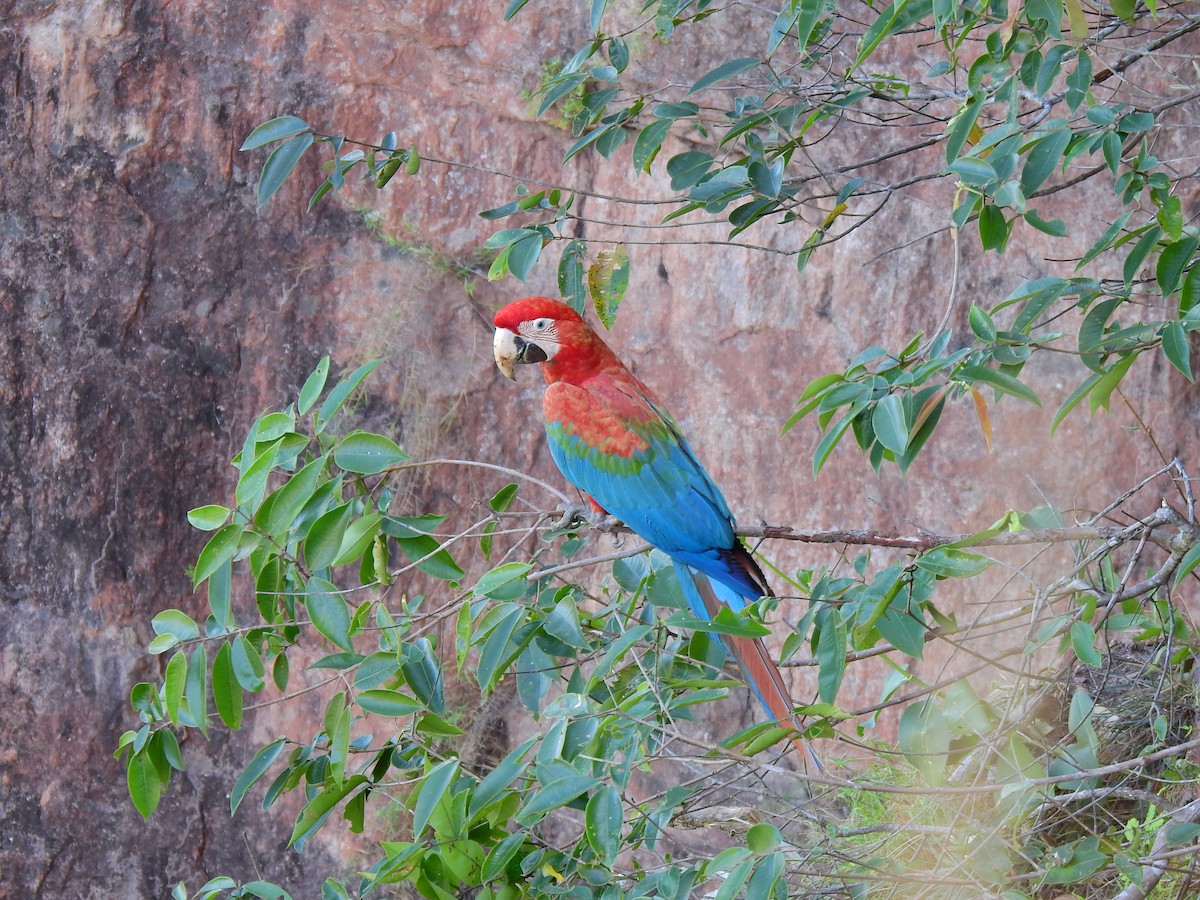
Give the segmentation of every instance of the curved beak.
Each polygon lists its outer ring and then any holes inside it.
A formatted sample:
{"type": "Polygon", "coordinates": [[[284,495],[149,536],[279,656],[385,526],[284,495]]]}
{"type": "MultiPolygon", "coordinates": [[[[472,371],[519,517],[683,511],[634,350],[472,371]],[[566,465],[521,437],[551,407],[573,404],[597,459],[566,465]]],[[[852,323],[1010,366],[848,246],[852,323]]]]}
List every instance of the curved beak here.
{"type": "Polygon", "coordinates": [[[519,351],[516,334],[508,329],[498,328],[494,333],[493,350],[494,360],[499,371],[508,379],[515,380],[514,368],[519,358],[519,351]]]}
{"type": "Polygon", "coordinates": [[[496,366],[503,375],[511,380],[515,380],[515,364],[545,362],[548,358],[546,352],[535,343],[529,341],[507,329],[498,328],[494,334],[493,351],[496,366]]]}

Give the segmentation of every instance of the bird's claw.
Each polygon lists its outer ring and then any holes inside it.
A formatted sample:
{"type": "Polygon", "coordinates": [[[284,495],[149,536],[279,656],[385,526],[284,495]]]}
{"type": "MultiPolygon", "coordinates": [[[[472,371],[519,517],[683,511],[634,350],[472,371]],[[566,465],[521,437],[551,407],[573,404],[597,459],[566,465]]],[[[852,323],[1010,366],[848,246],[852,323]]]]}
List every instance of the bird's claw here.
{"type": "Polygon", "coordinates": [[[596,509],[588,504],[567,503],[555,510],[561,514],[555,529],[567,531],[582,525],[587,525],[598,530],[611,532],[621,523],[616,518],[596,509]]]}

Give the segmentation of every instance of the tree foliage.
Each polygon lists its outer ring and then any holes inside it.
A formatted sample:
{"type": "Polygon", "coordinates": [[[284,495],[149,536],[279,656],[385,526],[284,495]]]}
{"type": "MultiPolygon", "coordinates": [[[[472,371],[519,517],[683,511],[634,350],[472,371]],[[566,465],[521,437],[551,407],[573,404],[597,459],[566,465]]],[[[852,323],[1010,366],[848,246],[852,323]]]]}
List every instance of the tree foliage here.
{"type": "MultiPolygon", "coordinates": [[[[298,850],[323,827],[369,828],[369,811],[393,810],[405,824],[354,880],[329,878],[323,897],[360,896],[401,881],[433,899],[478,887],[480,896],[805,896],[816,890],[857,896],[969,890],[999,897],[1144,895],[1193,853],[1200,808],[1185,799],[1194,702],[1179,671],[1191,665],[1196,636],[1172,600],[1200,562],[1192,494],[1183,462],[1171,459],[1089,520],[1070,525],[1056,509],[997,510],[996,525],[975,535],[800,534],[783,527],[752,530],[758,537],[822,541],[863,550],[791,577],[791,593],[809,601],[796,620],[767,600],[745,614],[702,624],[687,614],[669,567],[637,546],[597,559],[579,558],[587,523],[564,514],[555,488],[484,462],[501,482],[474,522],[414,507],[396,487],[407,470],[450,462],[412,459],[388,436],[356,429],[345,404],[377,364],[368,363],[330,384],[326,358],[287,407],[258,417],[236,457],[232,499],[192,510],[191,524],[210,534],[192,574],[210,609],[202,623],[175,609],[157,614],[149,651],[166,659],[161,682],[135,685],[130,699],[143,724],[120,739],[132,800],[149,817],[183,761],[177,731],[242,726],[248,695],[322,696],[323,712],[311,734],[282,736],[261,749],[231,787],[231,811],[261,789],[264,808],[295,791],[305,800],[290,841],[298,850]],[[717,633],[764,634],[764,621],[783,633],[782,662],[817,669],[818,701],[805,709],[813,739],[837,735],[879,755],[876,767],[799,776],[775,757],[787,733],[767,722],[705,746],[685,726],[695,710],[729,693],[717,633]],[[511,696],[531,715],[530,738],[497,756],[478,751],[478,732],[511,696]],[[895,669],[878,703],[864,710],[838,705],[849,667],[879,656],[895,669]],[[985,584],[998,567],[1015,574],[974,621],[946,612],[964,585],[985,584]],[[966,660],[939,683],[921,683],[905,667],[937,640],[966,660]],[[720,827],[734,838],[703,853],[680,836],[692,827],[720,827]],[[901,706],[896,748],[873,737],[879,711],[901,706]],[[472,711],[453,703],[447,686],[473,680],[482,704],[472,711]],[[1137,503],[1165,483],[1172,497],[1147,516],[1137,503]],[[1008,675],[1008,684],[981,695],[979,673],[1008,675]],[[649,796],[640,786],[648,772],[675,785],[649,796]],[[1061,711],[1061,727],[1043,726],[1047,705],[1061,711]]],[[[1076,358],[1074,389],[1053,415],[1054,429],[1079,406],[1105,410],[1132,367],[1158,355],[1191,382],[1190,336],[1200,325],[1199,232],[1185,215],[1180,161],[1158,157],[1197,91],[1175,89],[1145,62],[1200,29],[1184,5],[903,1],[872,7],[790,0],[764,19],[759,8],[654,0],[633,11],[595,0],[586,7],[592,38],[541,84],[538,114],[572,105],[571,134],[563,162],[587,152],[670,182],[665,223],[725,222],[731,246],[769,227],[797,236],[788,252],[802,275],[814,254],[865,226],[894,198],[940,182],[955,256],[944,323],[898,350],[875,346],[804,388],[787,428],[816,420],[815,473],[849,434],[874,466],[907,469],[938,427],[945,404],[969,399],[989,444],[998,400],[1042,403],[1026,364],[1047,352],[1076,358]],[[726,58],[712,41],[708,72],[660,85],[640,84],[630,63],[645,42],[697,39],[735,15],[760,23],[757,55],[726,58]],[[1031,235],[1063,249],[1064,263],[995,296],[959,297],[960,240],[999,254],[1031,235]],[[1066,221],[1053,211],[1082,191],[1113,211],[1108,221],[1066,221]],[[817,151],[832,140],[863,148],[863,156],[822,164],[817,151]],[[969,335],[946,327],[961,306],[969,335]]],[[[596,247],[581,235],[577,190],[523,182],[511,202],[479,214],[505,225],[487,239],[491,278],[526,278],[556,244],[561,295],[611,326],[628,284],[633,245],[596,247]]],[[[332,154],[310,206],[359,177],[377,188],[446,161],[399,144],[395,131],[373,144],[321,131],[292,115],[255,128],[241,149],[270,148],[258,186],[259,204],[269,201],[313,147],[332,154]]],[[[193,896],[286,896],[277,886],[216,878],[193,896]]],[[[512,0],[503,15],[517,17],[529,0],[512,0]]]]}

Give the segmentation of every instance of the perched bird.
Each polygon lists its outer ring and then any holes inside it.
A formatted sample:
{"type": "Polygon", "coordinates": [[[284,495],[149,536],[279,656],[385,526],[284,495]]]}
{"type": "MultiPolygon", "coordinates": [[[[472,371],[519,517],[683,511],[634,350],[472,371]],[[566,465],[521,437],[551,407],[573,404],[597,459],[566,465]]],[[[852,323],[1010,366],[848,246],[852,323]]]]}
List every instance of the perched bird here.
{"type": "MultiPolygon", "coordinates": [[[[696,457],[674,420],[647,386],[637,379],[578,313],[564,303],[542,296],[515,301],[496,313],[493,351],[498,370],[513,380],[515,364],[541,364],[547,385],[542,402],[550,452],[564,477],[588,496],[594,507],[620,520],[638,535],[671,558],[693,614],[710,621],[724,605],[737,611],[771,593],[761,568],[734,533],[735,522],[721,492],[696,457]]],[[[780,672],[760,639],[725,635],[721,639],[769,715],[795,727],[794,704],[780,672]]],[[[819,770],[820,764],[798,732],[792,739],[819,770]]]]}

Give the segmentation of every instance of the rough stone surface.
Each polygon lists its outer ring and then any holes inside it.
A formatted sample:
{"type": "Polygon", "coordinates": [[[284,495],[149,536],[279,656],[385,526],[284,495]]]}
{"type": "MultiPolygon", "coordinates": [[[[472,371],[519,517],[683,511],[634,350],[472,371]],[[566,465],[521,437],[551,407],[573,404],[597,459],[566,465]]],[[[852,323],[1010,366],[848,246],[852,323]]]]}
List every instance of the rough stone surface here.
{"type": "MultiPolygon", "coordinates": [[[[0,4],[0,647],[0,897],[164,897],[179,879],[193,888],[215,873],[280,880],[310,898],[324,874],[353,869],[332,838],[296,855],[285,849],[288,817],[247,806],[230,820],[225,798],[235,767],[286,723],[266,712],[242,733],[185,744],[189,766],[149,825],[131,807],[112,747],[127,726],[131,684],[155,676],[158,661],[145,655],[151,613],[168,605],[199,613],[184,570],[201,545],[184,512],[231,489],[228,461],[255,413],[290,396],[323,353],[346,365],[386,353],[363,421],[394,432],[413,452],[493,460],[558,482],[534,421],[538,387],[530,372],[513,388],[490,368],[489,312],[523,288],[472,280],[472,294],[446,260],[465,265],[490,228],[475,213],[513,197],[508,172],[628,198],[666,197],[663,182],[581,156],[562,172],[563,131],[533,118],[522,92],[536,87],[541,59],[571,53],[584,38],[583,15],[535,3],[510,26],[490,1],[339,4],[50,0],[0,4]],[[311,160],[264,210],[255,211],[254,187],[263,155],[236,151],[254,124],[282,112],[368,140],[393,127],[425,156],[422,174],[380,198],[353,192],[306,215],[305,202],[321,176],[311,160]],[[357,209],[378,204],[381,241],[357,209]]],[[[1006,509],[1050,501],[1066,509],[1095,510],[1160,461],[1122,403],[1094,424],[1077,413],[1050,445],[1045,437],[1052,412],[1071,388],[1067,361],[1038,370],[1046,411],[1006,403],[994,411],[997,443],[990,455],[967,407],[948,409],[945,429],[907,476],[876,475],[850,448],[840,449],[818,482],[809,476],[816,432],[806,425],[778,437],[793,400],[812,376],[841,367],[868,342],[892,346],[917,329],[934,329],[949,299],[952,247],[945,233],[879,257],[906,236],[938,230],[952,185],[937,181],[884,209],[879,228],[856,232],[796,277],[792,258],[685,241],[721,238],[721,229],[644,230],[632,246],[634,279],[611,341],[674,410],[742,519],[814,528],[963,531],[986,526],[1006,509]]],[[[1166,455],[1194,452],[1196,392],[1156,358],[1140,367],[1125,389],[1166,455]]],[[[1048,272],[1043,256],[1067,254],[1033,242],[997,261],[964,240],[951,324],[963,328],[969,297],[1005,295],[1018,280],[1048,272]]],[[[435,511],[467,510],[496,480],[471,471],[412,485],[435,511]]],[[[582,203],[590,238],[617,235],[607,221],[654,223],[659,211],[589,198],[582,203]]],[[[866,666],[841,699],[850,709],[874,701],[879,685],[866,666]]],[[[778,547],[783,568],[830,562],[828,550],[778,547]]],[[[704,71],[704,57],[685,35],[669,50],[704,71]]],[[[764,229],[753,241],[792,247],[806,235],[764,229]]],[[[638,63],[650,84],[668,60],[650,48],[638,63]]],[[[553,267],[541,266],[527,290],[553,293],[553,267]]],[[[1101,206],[1054,213],[1104,218],[1101,206]]],[[[819,144],[813,152],[827,162],[839,147],[819,144]]],[[[1186,215],[1195,211],[1195,189],[1185,185],[1186,215]]]]}

